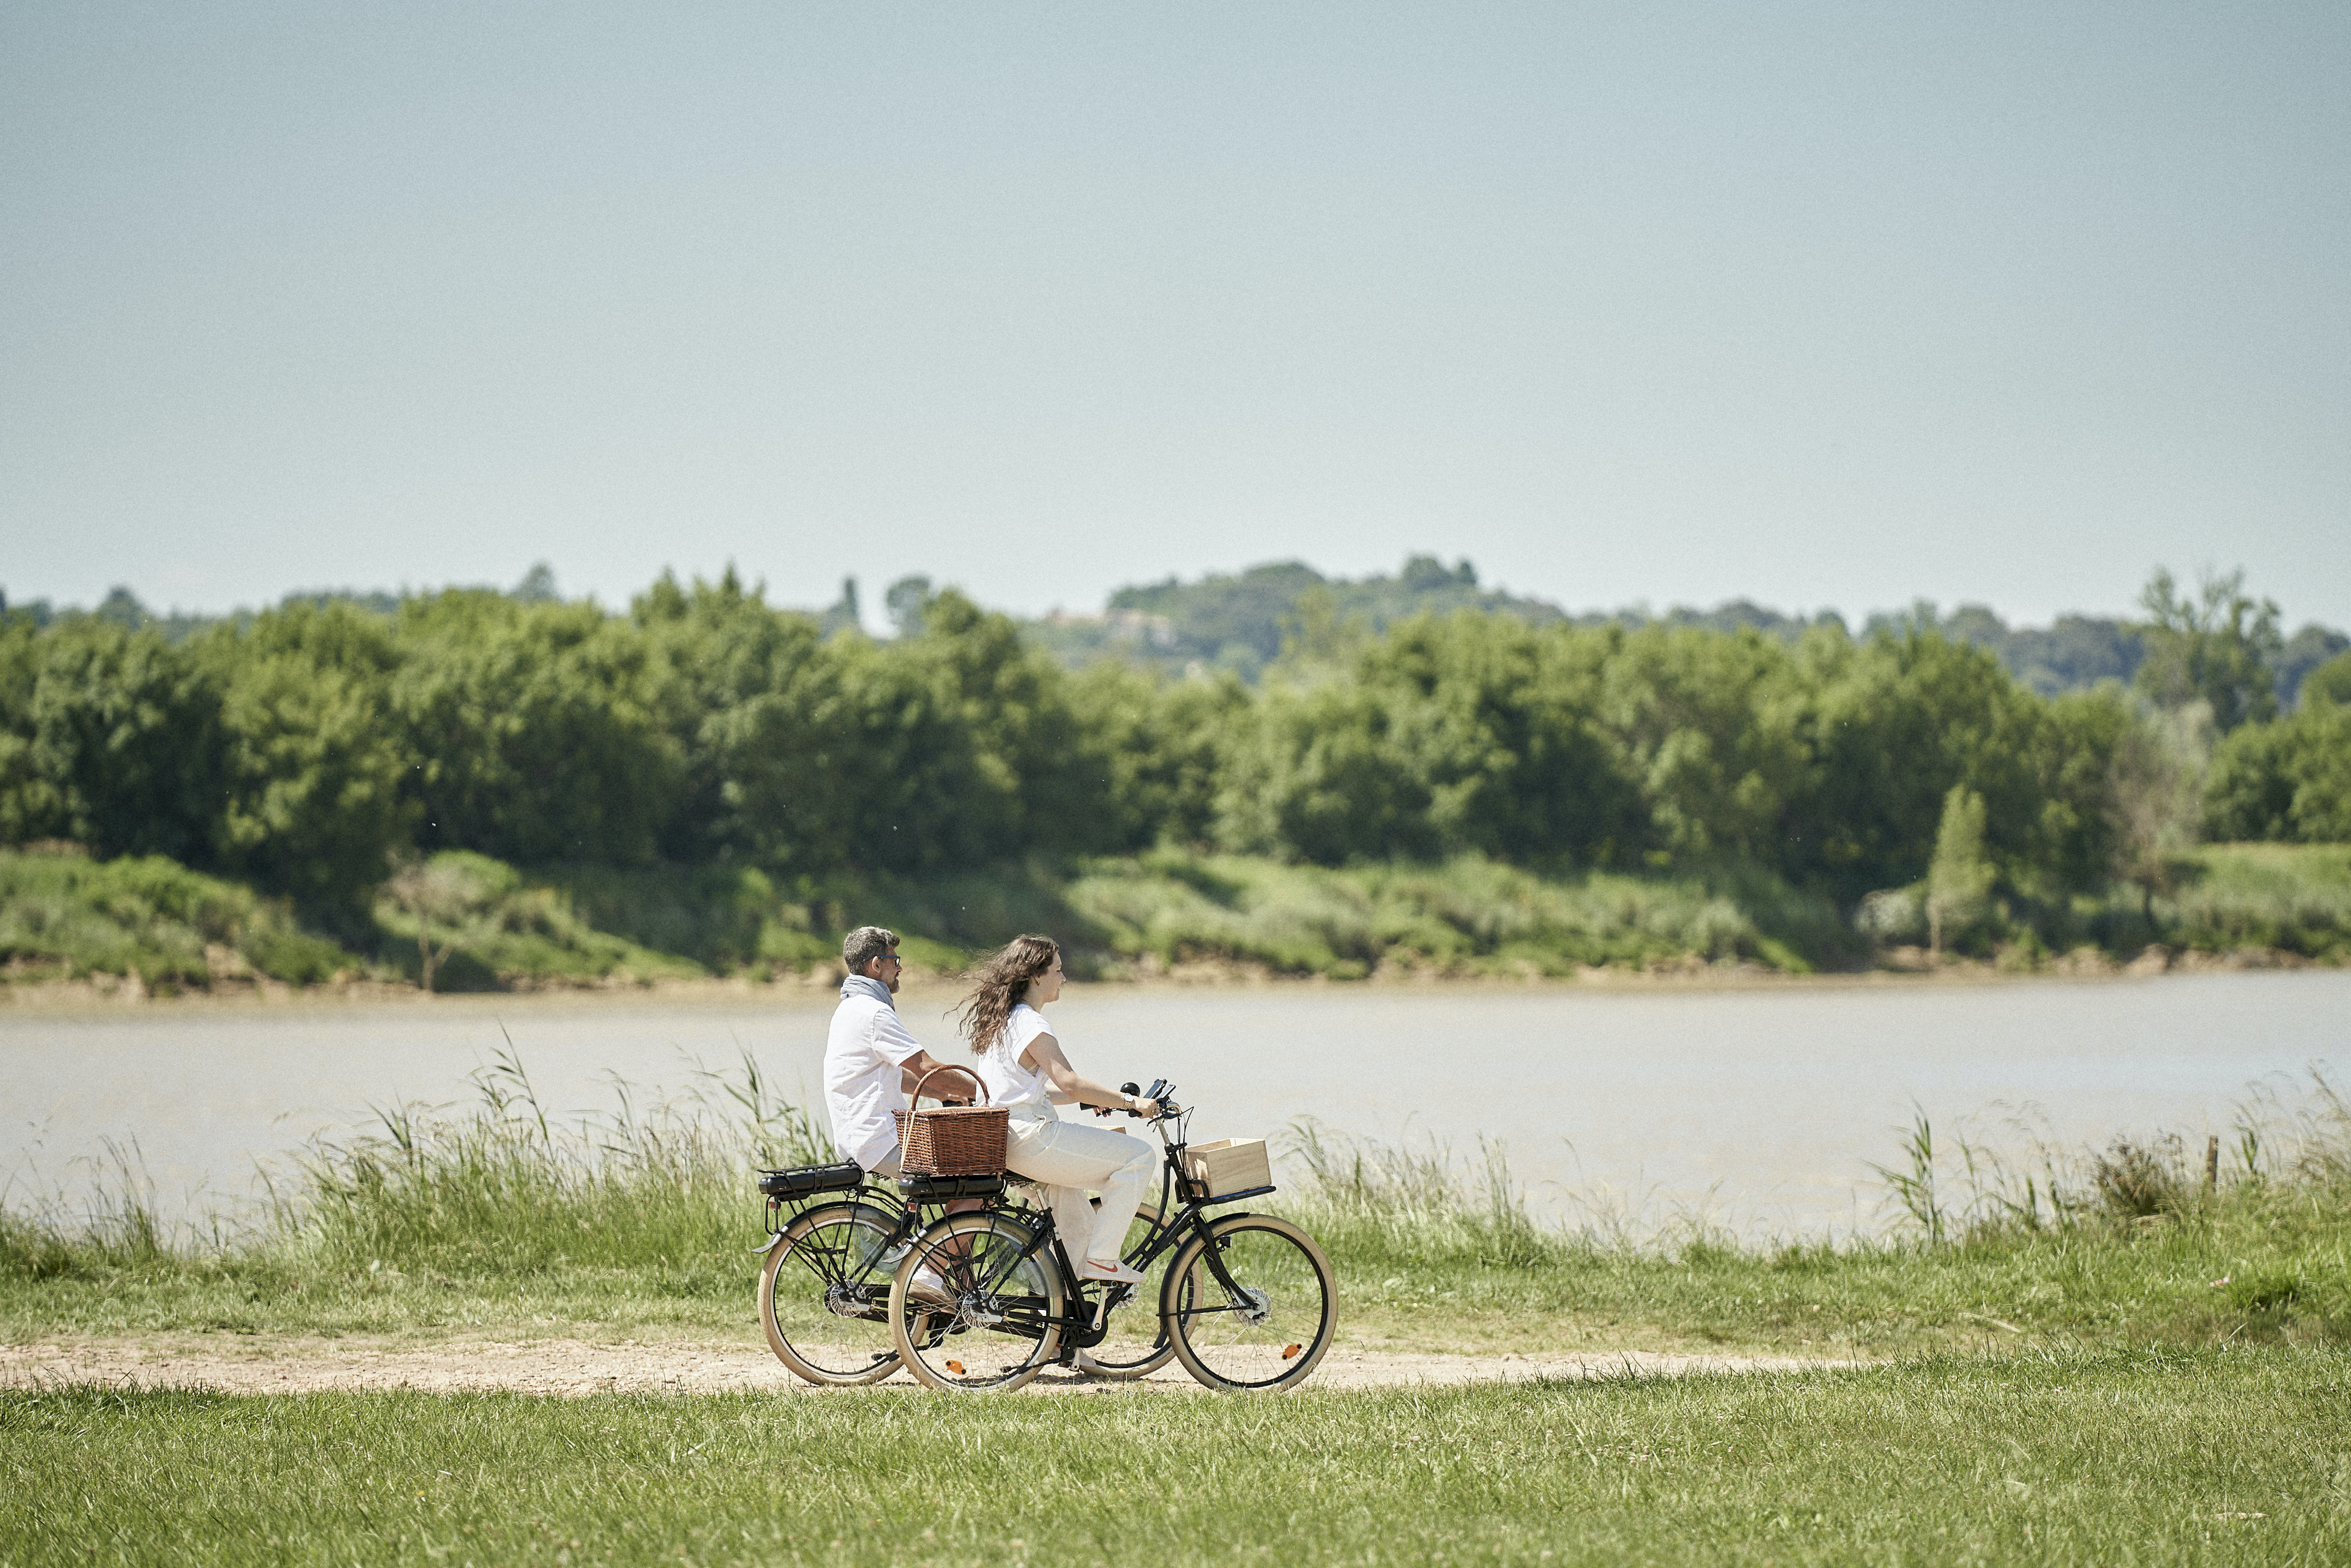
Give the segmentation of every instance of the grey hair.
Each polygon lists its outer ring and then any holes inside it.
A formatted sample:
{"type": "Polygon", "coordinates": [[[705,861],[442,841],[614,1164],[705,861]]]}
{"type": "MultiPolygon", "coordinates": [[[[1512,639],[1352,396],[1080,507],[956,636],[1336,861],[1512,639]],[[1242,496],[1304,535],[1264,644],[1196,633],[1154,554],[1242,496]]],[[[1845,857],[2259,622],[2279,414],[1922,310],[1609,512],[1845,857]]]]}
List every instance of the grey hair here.
{"type": "Polygon", "coordinates": [[[862,974],[867,965],[875,959],[886,956],[900,945],[900,937],[890,929],[874,925],[862,925],[850,932],[845,939],[842,951],[843,963],[851,974],[862,974]]]}

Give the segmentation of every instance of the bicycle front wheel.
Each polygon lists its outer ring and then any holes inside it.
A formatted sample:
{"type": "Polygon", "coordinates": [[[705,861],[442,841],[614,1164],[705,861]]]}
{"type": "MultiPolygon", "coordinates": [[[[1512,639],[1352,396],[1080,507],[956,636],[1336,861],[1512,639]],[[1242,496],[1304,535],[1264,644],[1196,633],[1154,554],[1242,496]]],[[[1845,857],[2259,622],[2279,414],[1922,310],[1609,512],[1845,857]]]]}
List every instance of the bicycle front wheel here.
{"type": "Polygon", "coordinates": [[[758,1287],[758,1312],[769,1348],[793,1372],[812,1384],[857,1385],[885,1379],[900,1364],[888,1318],[888,1295],[896,1217],[863,1204],[836,1204],[810,1209],[795,1218],[768,1252],[758,1287]]]}
{"type": "Polygon", "coordinates": [[[985,1211],[953,1215],[925,1229],[899,1265],[889,1290],[889,1318],[898,1357],[925,1385],[945,1391],[1005,1391],[1025,1384],[1053,1361],[1059,1351],[1065,1301],[1061,1274],[1032,1230],[1008,1213],[985,1211]]]}
{"type": "Polygon", "coordinates": [[[1171,1263],[1162,1294],[1162,1316],[1170,1332],[1174,1354],[1198,1382],[1218,1391],[1272,1391],[1291,1387],[1307,1378],[1330,1345],[1335,1323],[1335,1293],[1330,1266],[1315,1241],[1297,1226],[1271,1216],[1242,1214],[1217,1220],[1181,1249],[1171,1263]]]}

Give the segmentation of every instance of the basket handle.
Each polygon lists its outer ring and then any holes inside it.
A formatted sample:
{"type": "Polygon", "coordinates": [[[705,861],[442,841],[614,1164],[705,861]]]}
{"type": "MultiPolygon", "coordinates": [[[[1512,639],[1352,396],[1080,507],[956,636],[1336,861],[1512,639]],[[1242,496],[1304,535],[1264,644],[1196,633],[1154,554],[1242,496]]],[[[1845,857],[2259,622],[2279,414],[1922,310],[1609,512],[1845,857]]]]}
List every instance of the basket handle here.
{"type": "MultiPolygon", "coordinates": [[[[909,1100],[909,1109],[916,1108],[929,1077],[944,1071],[962,1074],[968,1077],[977,1085],[983,1101],[992,1101],[984,1081],[974,1070],[951,1064],[939,1064],[918,1079],[914,1092],[909,1100]]],[[[944,1104],[944,1096],[934,1096],[940,1099],[944,1104]]]]}

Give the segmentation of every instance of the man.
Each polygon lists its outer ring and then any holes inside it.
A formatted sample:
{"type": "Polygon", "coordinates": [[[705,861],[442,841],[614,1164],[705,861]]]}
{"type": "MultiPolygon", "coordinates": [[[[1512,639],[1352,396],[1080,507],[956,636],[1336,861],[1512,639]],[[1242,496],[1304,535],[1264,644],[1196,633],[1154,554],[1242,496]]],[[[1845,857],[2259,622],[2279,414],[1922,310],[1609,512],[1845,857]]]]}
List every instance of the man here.
{"type": "Polygon", "coordinates": [[[899,988],[903,967],[896,952],[900,938],[884,927],[867,925],[852,930],[844,941],[843,962],[849,972],[841,988],[841,1001],[831,1019],[824,1061],[826,1103],[837,1154],[876,1176],[893,1180],[900,1173],[900,1154],[893,1112],[906,1105],[908,1097],[925,1074],[945,1066],[948,1072],[932,1082],[930,1092],[970,1093],[977,1082],[969,1070],[939,1062],[916,1043],[897,1015],[892,998],[899,988]]]}
{"type": "MultiPolygon", "coordinates": [[[[901,1175],[901,1155],[893,1111],[904,1106],[925,1073],[947,1066],[930,1092],[977,1090],[977,1079],[968,1069],[940,1063],[915,1042],[897,1015],[893,1001],[904,968],[896,952],[900,938],[886,928],[868,925],[852,930],[844,941],[843,962],[849,971],[841,987],[841,1001],[831,1019],[824,1063],[826,1102],[837,1153],[873,1175],[893,1180],[901,1175]]],[[[952,1304],[955,1293],[936,1270],[926,1266],[917,1270],[910,1288],[918,1300],[952,1304]]],[[[878,1260],[884,1272],[897,1266],[904,1246],[878,1260]]],[[[952,1212],[979,1207],[977,1201],[961,1200],[946,1206],[952,1212]]]]}

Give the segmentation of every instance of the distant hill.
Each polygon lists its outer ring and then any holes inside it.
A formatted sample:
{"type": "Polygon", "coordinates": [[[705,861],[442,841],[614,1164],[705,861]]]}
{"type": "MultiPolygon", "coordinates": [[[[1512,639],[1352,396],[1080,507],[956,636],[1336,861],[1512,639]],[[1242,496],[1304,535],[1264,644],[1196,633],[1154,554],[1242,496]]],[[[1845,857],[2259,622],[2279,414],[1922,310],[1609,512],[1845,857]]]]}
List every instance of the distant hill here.
{"type": "MultiPolygon", "coordinates": [[[[1396,575],[1331,579],[1301,561],[1274,562],[1186,582],[1176,578],[1119,589],[1097,615],[1060,614],[1023,623],[1030,639],[1074,667],[1109,657],[1176,673],[1195,668],[1228,670],[1254,682],[1311,609],[1343,624],[1353,618],[1374,632],[1416,613],[1473,609],[1513,615],[1531,622],[1687,626],[1724,632],[1750,629],[1791,643],[1813,623],[1844,623],[1832,611],[1808,621],[1741,599],[1708,610],[1635,608],[1571,614],[1554,602],[1480,588],[1475,567],[1464,559],[1448,569],[1433,556],[1411,557],[1396,575]]],[[[2091,686],[2104,679],[2129,682],[2145,654],[2141,635],[2132,623],[2110,618],[2066,614],[2046,628],[2011,627],[1985,605],[1962,605],[1947,614],[1923,600],[1906,610],[1871,615],[1860,634],[1928,632],[1984,647],[2002,661],[2018,680],[2046,695],[2091,686]]],[[[2351,636],[2311,623],[2286,641],[2276,670],[2281,700],[2291,706],[2306,672],[2351,647],[2351,636]]]]}
{"type": "Polygon", "coordinates": [[[1470,609],[1513,615],[1538,623],[1561,620],[1563,612],[1554,604],[1480,588],[1474,567],[1465,559],[1448,569],[1433,556],[1412,556],[1397,575],[1351,580],[1329,578],[1301,561],[1259,565],[1236,575],[1213,574],[1188,584],[1176,579],[1118,590],[1099,616],[1060,615],[1025,623],[1031,639],[1073,665],[1112,656],[1179,672],[1195,665],[1232,671],[1251,681],[1281,650],[1285,632],[1295,627],[1303,606],[1318,602],[1341,624],[1355,620],[1374,632],[1414,614],[1470,609]]]}
{"type": "MultiPolygon", "coordinates": [[[[239,610],[217,616],[173,610],[162,614],[150,610],[128,587],[116,586],[90,614],[133,631],[152,629],[175,645],[218,624],[249,625],[255,613],[249,610],[239,610]]],[[[279,606],[308,605],[321,609],[335,603],[349,604],[369,613],[389,616],[398,612],[403,595],[382,590],[343,589],[299,591],[284,595],[279,606]]],[[[551,568],[543,563],[535,566],[508,594],[522,602],[541,602],[559,599],[551,568]]],[[[17,615],[42,628],[59,617],[78,612],[71,607],[61,610],[44,598],[12,606],[4,591],[0,591],[0,615],[17,615]]]]}
{"type": "Polygon", "coordinates": [[[1864,626],[1864,635],[1928,632],[1985,648],[2001,659],[2017,679],[2045,695],[2091,686],[2106,678],[2128,683],[2145,656],[2143,637],[2132,625],[2109,618],[2063,615],[2048,629],[2011,628],[1987,606],[1965,604],[1945,616],[1931,602],[1921,601],[1907,611],[1872,615],[1864,626]]]}
{"type": "MultiPolygon", "coordinates": [[[[2104,678],[2129,682],[2144,656],[2143,639],[2135,625],[2110,618],[2062,615],[2048,628],[2011,628],[1984,605],[1962,605],[1945,617],[1929,602],[1922,601],[1908,611],[1874,615],[1865,625],[1865,636],[1883,631],[1898,636],[1914,630],[1938,632],[1947,639],[1984,647],[2001,659],[2017,679],[2045,695],[2092,686],[2104,678]]],[[[2285,641],[2273,669],[2281,703],[2292,707],[2305,674],[2351,646],[2351,636],[2311,622],[2285,641]]]]}

